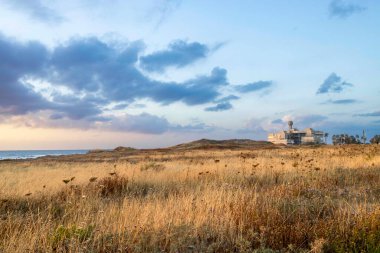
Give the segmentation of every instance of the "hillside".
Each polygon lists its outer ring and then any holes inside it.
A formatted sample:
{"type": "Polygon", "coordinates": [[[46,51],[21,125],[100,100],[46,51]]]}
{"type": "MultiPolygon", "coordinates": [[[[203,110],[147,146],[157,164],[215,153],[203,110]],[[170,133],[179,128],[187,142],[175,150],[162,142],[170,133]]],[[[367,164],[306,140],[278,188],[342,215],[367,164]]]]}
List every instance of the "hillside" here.
{"type": "MultiPolygon", "coordinates": [[[[281,146],[275,145],[269,142],[263,141],[257,141],[246,139],[216,140],[202,139],[165,148],[149,149],[137,149],[129,147],[118,147],[112,150],[91,150],[86,154],[67,155],[55,156],[47,156],[34,159],[27,159],[23,161],[50,161],[73,162],[75,163],[80,162],[96,162],[111,161],[121,159],[127,159],[133,156],[146,155],[150,155],[160,153],[164,154],[195,150],[215,150],[213,151],[221,150],[248,150],[275,149],[281,146]]],[[[14,162],[18,162],[11,160],[2,160],[1,163],[14,162]]],[[[22,162],[23,160],[18,161],[22,162]]]]}
{"type": "Polygon", "coordinates": [[[233,150],[240,149],[252,149],[269,148],[273,148],[276,146],[270,142],[264,141],[256,141],[248,139],[240,139],[222,140],[218,140],[202,139],[195,141],[191,142],[177,145],[169,148],[169,149],[180,150],[204,149],[229,149],[233,150]]]}

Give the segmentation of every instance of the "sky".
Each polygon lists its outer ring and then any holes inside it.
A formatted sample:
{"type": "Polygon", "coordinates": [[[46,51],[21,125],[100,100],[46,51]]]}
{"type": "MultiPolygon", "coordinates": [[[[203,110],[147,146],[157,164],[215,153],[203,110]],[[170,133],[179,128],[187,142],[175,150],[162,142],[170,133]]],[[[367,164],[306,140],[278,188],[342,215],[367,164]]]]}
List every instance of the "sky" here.
{"type": "Polygon", "coordinates": [[[215,139],[229,139],[242,138],[265,140],[268,133],[287,128],[287,120],[293,120],[296,128],[312,127],[333,134],[361,134],[364,129],[369,137],[380,133],[380,1],[374,0],[241,0],[237,1],[217,0],[204,1],[168,0],[61,0],[0,0],[0,150],[29,149],[89,149],[128,146],[142,148],[164,147],[202,138],[215,139]]]}

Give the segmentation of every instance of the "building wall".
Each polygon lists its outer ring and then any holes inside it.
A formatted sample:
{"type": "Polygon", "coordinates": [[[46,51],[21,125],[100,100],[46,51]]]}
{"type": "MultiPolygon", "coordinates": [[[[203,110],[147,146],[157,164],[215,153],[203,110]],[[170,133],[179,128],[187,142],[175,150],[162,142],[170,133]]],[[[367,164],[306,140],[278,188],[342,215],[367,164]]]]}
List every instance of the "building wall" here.
{"type": "Polygon", "coordinates": [[[320,144],[325,143],[324,138],[324,132],[320,131],[315,131],[311,128],[308,128],[303,131],[299,131],[294,129],[292,129],[289,131],[280,131],[282,132],[268,134],[268,141],[273,143],[276,144],[283,144],[287,145],[294,144],[320,144]]]}

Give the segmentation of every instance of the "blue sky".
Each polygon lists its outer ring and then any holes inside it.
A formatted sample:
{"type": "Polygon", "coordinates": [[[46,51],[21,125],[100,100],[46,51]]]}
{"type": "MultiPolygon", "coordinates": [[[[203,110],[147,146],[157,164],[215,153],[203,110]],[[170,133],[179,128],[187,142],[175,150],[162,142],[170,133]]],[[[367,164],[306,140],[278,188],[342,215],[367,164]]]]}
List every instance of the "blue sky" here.
{"type": "Polygon", "coordinates": [[[119,145],[141,147],[161,147],[201,138],[227,139],[234,138],[266,139],[266,133],[286,128],[286,121],[292,119],[298,128],[313,127],[333,134],[340,133],[359,134],[364,129],[371,135],[380,133],[380,47],[380,1],[368,0],[212,1],[157,0],[153,1],[89,0],[46,1],[0,0],[0,132],[0,149],[101,148],[111,148],[119,145]]]}

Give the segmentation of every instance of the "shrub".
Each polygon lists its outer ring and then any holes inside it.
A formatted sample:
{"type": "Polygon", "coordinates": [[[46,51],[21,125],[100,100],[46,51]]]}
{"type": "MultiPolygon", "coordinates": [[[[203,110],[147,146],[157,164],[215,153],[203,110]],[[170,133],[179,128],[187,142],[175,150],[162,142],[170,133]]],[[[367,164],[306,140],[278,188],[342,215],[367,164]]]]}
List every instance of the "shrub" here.
{"type": "Polygon", "coordinates": [[[61,225],[57,227],[52,236],[51,239],[53,249],[55,249],[61,245],[62,245],[66,244],[72,240],[76,240],[80,242],[83,242],[91,238],[93,234],[94,228],[94,226],[90,225],[84,228],[79,227],[75,225],[67,226],[66,227],[62,225],[61,225]]]}
{"type": "Polygon", "coordinates": [[[165,166],[161,164],[153,163],[149,163],[144,165],[139,169],[142,171],[146,171],[151,170],[157,172],[163,171],[165,168],[165,166]]]}
{"type": "Polygon", "coordinates": [[[375,135],[372,139],[371,137],[370,143],[373,144],[380,144],[380,135],[375,135]]]}
{"type": "Polygon", "coordinates": [[[97,185],[100,189],[99,194],[103,197],[117,196],[121,196],[125,191],[128,185],[128,179],[125,177],[117,176],[113,176],[115,177],[107,177],[102,179],[98,181],[97,185]]]}

